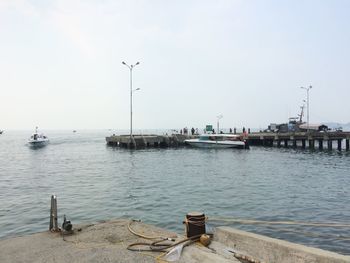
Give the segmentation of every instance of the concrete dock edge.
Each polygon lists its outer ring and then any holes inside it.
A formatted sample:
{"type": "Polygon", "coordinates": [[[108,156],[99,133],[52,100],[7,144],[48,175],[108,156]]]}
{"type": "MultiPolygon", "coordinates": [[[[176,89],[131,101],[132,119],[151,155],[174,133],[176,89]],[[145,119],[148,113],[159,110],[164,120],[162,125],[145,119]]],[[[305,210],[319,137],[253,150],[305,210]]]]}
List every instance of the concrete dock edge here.
{"type": "Polygon", "coordinates": [[[235,229],[228,227],[219,227],[215,229],[214,240],[219,242],[235,250],[239,251],[259,260],[271,263],[316,263],[350,263],[350,256],[347,256],[315,248],[307,247],[303,245],[293,243],[252,233],[235,229]]]}

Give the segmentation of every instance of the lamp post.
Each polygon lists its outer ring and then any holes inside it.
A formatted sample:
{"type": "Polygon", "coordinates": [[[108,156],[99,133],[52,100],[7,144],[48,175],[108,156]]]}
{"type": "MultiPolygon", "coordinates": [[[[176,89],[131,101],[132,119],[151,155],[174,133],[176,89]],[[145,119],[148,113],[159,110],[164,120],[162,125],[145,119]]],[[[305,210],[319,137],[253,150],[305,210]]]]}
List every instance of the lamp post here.
{"type": "Polygon", "coordinates": [[[313,88],[312,87],[310,84],[310,86],[306,88],[307,87],[301,87],[301,89],[305,89],[307,92],[307,133],[309,133],[309,90],[313,88]]]}
{"type": "Polygon", "coordinates": [[[132,88],[132,71],[134,67],[140,64],[138,61],[137,63],[133,65],[129,65],[123,61],[122,64],[128,67],[130,71],[130,139],[132,136],[132,93],[137,90],[140,90],[140,88],[138,88],[134,90],[132,88]]]}
{"type": "Polygon", "coordinates": [[[217,115],[217,132],[215,133],[219,134],[220,133],[219,130],[219,121],[222,117],[223,119],[223,115],[219,115],[218,117],[217,115]]]}

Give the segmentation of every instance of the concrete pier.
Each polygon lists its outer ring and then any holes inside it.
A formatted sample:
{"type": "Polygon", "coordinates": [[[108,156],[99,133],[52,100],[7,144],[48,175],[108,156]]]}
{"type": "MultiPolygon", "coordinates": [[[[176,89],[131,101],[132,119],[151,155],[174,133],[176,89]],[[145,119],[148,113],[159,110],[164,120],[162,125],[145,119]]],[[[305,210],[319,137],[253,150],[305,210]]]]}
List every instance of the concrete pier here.
{"type": "Polygon", "coordinates": [[[228,227],[218,227],[215,231],[214,236],[214,240],[228,247],[233,248],[233,251],[239,251],[244,254],[248,255],[252,258],[260,260],[260,262],[281,263],[334,263],[350,263],[350,256],[345,256],[335,253],[315,248],[305,246],[285,241],[251,233],[249,232],[243,231],[228,227]]]}
{"type": "MultiPolygon", "coordinates": [[[[136,242],[149,243],[155,241],[135,236],[128,229],[129,220],[119,219],[115,220],[86,225],[76,226],[73,234],[63,236],[59,233],[53,233],[48,231],[31,235],[0,240],[0,262],[20,263],[24,262],[29,263],[62,263],[71,262],[75,263],[88,262],[113,262],[117,263],[140,262],[146,263],[157,262],[167,262],[162,259],[162,253],[153,251],[131,251],[126,248],[131,244],[136,242]]],[[[255,260],[250,262],[289,263],[350,263],[350,257],[327,251],[288,242],[227,227],[219,227],[215,229],[213,239],[208,248],[199,243],[193,243],[183,248],[180,259],[174,262],[185,263],[233,263],[248,262],[243,260],[241,256],[255,260]]],[[[135,222],[132,229],[146,236],[157,236],[173,238],[177,241],[184,239],[185,237],[172,232],[139,222],[135,222]]]]}
{"type": "Polygon", "coordinates": [[[185,144],[184,143],[185,139],[197,138],[199,135],[184,135],[180,134],[162,135],[155,135],[152,134],[148,135],[134,135],[130,137],[130,135],[113,135],[105,138],[108,145],[112,146],[116,146],[126,148],[137,148],[158,147],[177,147],[185,144]]]}
{"type": "Polygon", "coordinates": [[[328,149],[331,150],[333,141],[337,141],[338,146],[337,149],[342,151],[342,141],[345,140],[345,150],[348,151],[350,150],[349,139],[350,141],[350,132],[313,132],[315,131],[309,133],[305,132],[297,132],[275,133],[271,132],[269,133],[258,132],[254,133],[249,133],[247,139],[250,145],[255,145],[270,146],[277,145],[277,147],[281,147],[281,143],[283,140],[285,148],[286,146],[287,148],[289,140],[293,142],[293,147],[296,148],[299,141],[299,146],[301,143],[301,148],[304,149],[308,147],[310,149],[315,149],[315,141],[318,141],[319,149],[322,150],[323,148],[323,142],[327,140],[328,149]]]}
{"type": "MultiPolygon", "coordinates": [[[[315,141],[317,141],[319,150],[324,150],[324,142],[327,142],[327,149],[331,151],[333,147],[332,142],[337,140],[337,148],[339,151],[343,150],[343,140],[345,140],[345,150],[350,151],[350,132],[316,132],[308,133],[304,132],[282,133],[249,133],[247,139],[249,145],[274,146],[288,148],[291,140],[293,148],[297,148],[300,144],[302,149],[315,149],[315,141]]],[[[185,135],[181,134],[161,135],[133,135],[131,138],[130,135],[113,135],[105,138],[108,145],[126,148],[136,148],[159,147],[176,147],[185,145],[185,140],[188,139],[198,138],[200,135],[185,135]]]]}

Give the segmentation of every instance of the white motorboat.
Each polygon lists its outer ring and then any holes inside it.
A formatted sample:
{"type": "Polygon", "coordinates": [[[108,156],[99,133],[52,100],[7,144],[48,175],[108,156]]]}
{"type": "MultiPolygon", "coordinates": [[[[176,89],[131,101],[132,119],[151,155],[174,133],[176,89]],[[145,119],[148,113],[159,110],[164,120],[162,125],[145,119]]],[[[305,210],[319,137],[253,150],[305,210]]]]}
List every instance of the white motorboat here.
{"type": "Polygon", "coordinates": [[[49,140],[45,135],[41,134],[38,133],[38,127],[36,127],[35,134],[34,132],[28,141],[29,146],[34,147],[41,147],[47,145],[49,142],[49,140]]]}
{"type": "Polygon", "coordinates": [[[195,147],[204,148],[240,148],[242,149],[247,147],[247,143],[243,136],[232,134],[202,134],[196,139],[187,139],[186,138],[185,143],[195,147]]]}

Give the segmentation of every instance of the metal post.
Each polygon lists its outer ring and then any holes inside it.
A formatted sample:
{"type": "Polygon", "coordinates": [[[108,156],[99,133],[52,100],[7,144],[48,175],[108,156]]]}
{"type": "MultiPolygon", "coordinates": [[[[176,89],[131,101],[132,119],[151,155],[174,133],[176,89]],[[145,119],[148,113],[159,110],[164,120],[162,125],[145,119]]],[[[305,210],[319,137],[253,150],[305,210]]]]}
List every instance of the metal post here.
{"type": "Polygon", "coordinates": [[[301,88],[306,90],[307,92],[307,133],[309,133],[309,90],[313,88],[312,87],[311,84],[308,88],[302,87],[301,88]]]}
{"type": "Polygon", "coordinates": [[[57,197],[54,195],[52,195],[51,198],[50,218],[50,222],[49,229],[51,231],[57,231],[59,230],[57,220],[57,197]]]}
{"type": "MultiPolygon", "coordinates": [[[[130,144],[132,140],[131,140],[133,132],[132,134],[132,114],[133,116],[132,111],[132,95],[133,91],[132,86],[132,72],[133,68],[139,64],[139,62],[137,62],[137,63],[133,65],[129,65],[123,61],[122,64],[123,64],[129,68],[130,72],[130,144]]],[[[136,90],[140,90],[138,89],[140,88],[136,89],[136,90]]]]}
{"type": "Polygon", "coordinates": [[[131,65],[130,70],[130,139],[132,136],[132,73],[133,65],[131,65]]]}
{"type": "Polygon", "coordinates": [[[219,120],[223,117],[222,113],[221,115],[218,115],[217,118],[217,132],[215,133],[219,134],[220,133],[219,128],[219,120]]]}
{"type": "Polygon", "coordinates": [[[309,89],[307,89],[307,131],[309,134],[309,89]]]}

